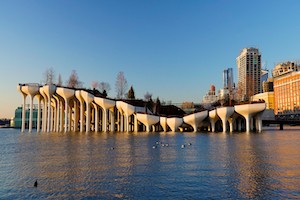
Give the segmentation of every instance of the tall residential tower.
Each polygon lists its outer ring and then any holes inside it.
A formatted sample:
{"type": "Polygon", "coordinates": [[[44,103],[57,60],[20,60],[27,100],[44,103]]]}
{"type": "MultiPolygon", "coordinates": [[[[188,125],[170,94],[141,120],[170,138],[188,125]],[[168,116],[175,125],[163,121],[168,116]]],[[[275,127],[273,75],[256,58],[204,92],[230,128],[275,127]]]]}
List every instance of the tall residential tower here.
{"type": "Polygon", "coordinates": [[[244,48],[241,52],[239,56],[236,58],[238,70],[238,87],[242,100],[249,99],[253,95],[261,92],[261,55],[258,49],[256,48],[244,48]]]}

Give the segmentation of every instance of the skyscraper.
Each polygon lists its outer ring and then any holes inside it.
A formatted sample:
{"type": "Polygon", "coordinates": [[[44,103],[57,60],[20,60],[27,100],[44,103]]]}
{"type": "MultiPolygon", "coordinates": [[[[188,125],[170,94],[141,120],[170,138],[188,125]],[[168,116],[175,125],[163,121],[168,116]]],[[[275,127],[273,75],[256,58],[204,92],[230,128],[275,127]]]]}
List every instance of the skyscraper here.
{"type": "Polygon", "coordinates": [[[260,93],[261,89],[261,55],[258,49],[256,48],[244,48],[241,52],[239,56],[236,58],[238,70],[238,87],[242,100],[245,99],[250,99],[251,96],[255,94],[260,93]]]}
{"type": "Polygon", "coordinates": [[[233,70],[232,68],[228,68],[229,69],[225,69],[223,72],[223,88],[226,89],[232,89],[233,85],[234,87],[233,78],[233,70]]]}

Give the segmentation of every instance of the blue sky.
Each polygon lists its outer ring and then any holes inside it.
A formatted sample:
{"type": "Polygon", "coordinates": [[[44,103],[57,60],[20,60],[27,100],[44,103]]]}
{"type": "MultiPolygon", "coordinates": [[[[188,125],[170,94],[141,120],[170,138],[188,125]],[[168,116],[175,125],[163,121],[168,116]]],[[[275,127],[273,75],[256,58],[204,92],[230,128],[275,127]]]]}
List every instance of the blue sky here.
{"type": "Polygon", "coordinates": [[[275,63],[288,60],[298,60],[300,56],[300,1],[244,1],[216,0],[181,1],[173,0],[129,1],[120,0],[98,1],[52,0],[45,1],[27,0],[1,0],[0,5],[0,67],[1,71],[0,86],[0,117],[13,117],[15,108],[21,105],[22,99],[16,88],[18,83],[40,83],[43,79],[43,74],[47,68],[52,67],[58,77],[60,73],[65,83],[74,68],[85,87],[91,87],[92,80],[109,82],[111,86],[109,97],[115,97],[115,82],[118,71],[123,71],[129,85],[133,85],[137,98],[143,98],[147,91],[153,94],[153,98],[159,96],[161,100],[177,103],[188,101],[199,103],[211,84],[215,84],[218,90],[222,84],[222,70],[230,66],[234,69],[235,81],[237,76],[236,63],[236,58],[242,48],[253,46],[259,48],[262,54],[262,60],[269,69],[273,69],[275,63]]]}

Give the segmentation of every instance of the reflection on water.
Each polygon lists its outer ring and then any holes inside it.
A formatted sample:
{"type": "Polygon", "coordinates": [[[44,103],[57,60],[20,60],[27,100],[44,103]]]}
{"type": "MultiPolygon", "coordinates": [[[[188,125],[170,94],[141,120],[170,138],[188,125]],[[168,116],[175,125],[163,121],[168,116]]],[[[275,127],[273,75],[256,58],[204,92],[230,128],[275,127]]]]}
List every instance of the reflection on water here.
{"type": "Polygon", "coordinates": [[[89,133],[43,133],[21,134],[18,130],[0,129],[0,179],[1,183],[0,198],[12,199],[21,198],[48,198],[59,199],[72,198],[137,199],[179,198],[183,199],[216,198],[264,199],[277,198],[300,198],[300,135],[297,130],[287,130],[283,131],[271,130],[265,131],[261,134],[247,134],[177,133],[173,134],[167,133],[89,133]],[[33,182],[38,179],[38,188],[33,188],[33,182]],[[182,144],[186,144],[185,148],[181,148],[182,144]],[[154,144],[158,148],[153,148],[154,144]]]}

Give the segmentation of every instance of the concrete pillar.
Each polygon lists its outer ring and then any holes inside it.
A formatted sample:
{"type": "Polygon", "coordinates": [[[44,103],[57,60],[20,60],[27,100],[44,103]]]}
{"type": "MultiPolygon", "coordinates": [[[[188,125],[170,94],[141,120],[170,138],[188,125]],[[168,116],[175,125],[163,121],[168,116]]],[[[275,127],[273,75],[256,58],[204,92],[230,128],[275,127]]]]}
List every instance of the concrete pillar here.
{"type": "Polygon", "coordinates": [[[136,114],[134,116],[134,132],[138,132],[138,120],[136,114]]]}
{"type": "Polygon", "coordinates": [[[37,122],[37,132],[40,132],[41,118],[41,100],[42,96],[41,95],[37,95],[38,101],[38,107],[37,122]]]}
{"type": "Polygon", "coordinates": [[[254,103],[256,104],[252,104],[236,105],[235,108],[236,112],[240,114],[245,118],[246,122],[246,131],[249,132],[251,131],[251,125],[250,121],[252,116],[265,110],[266,104],[264,103],[254,103]]]}
{"type": "Polygon", "coordinates": [[[78,130],[79,115],[78,112],[79,111],[78,107],[78,103],[74,98],[74,132],[77,132],[78,130]]]}
{"type": "Polygon", "coordinates": [[[216,109],[214,110],[209,111],[209,113],[208,113],[211,126],[211,132],[215,132],[216,131],[215,129],[215,125],[219,118],[218,114],[217,116],[217,111],[216,109]]]}
{"type": "Polygon", "coordinates": [[[63,128],[64,116],[64,106],[63,101],[60,101],[60,121],[59,132],[63,132],[63,128]]]}
{"type": "Polygon", "coordinates": [[[95,114],[94,112],[95,118],[94,122],[95,126],[95,132],[98,132],[99,130],[99,109],[97,105],[98,104],[92,103],[94,107],[94,110],[95,114]]]}
{"type": "Polygon", "coordinates": [[[234,112],[234,107],[220,107],[222,108],[217,108],[217,115],[221,118],[223,126],[223,133],[227,132],[226,131],[227,123],[228,118],[232,116],[234,112]]]}
{"type": "Polygon", "coordinates": [[[23,94],[22,97],[23,95],[23,99],[22,114],[22,123],[21,132],[24,132],[25,130],[26,115],[26,96],[28,95],[23,94]]]}
{"type": "Polygon", "coordinates": [[[111,126],[110,131],[113,132],[115,131],[115,117],[114,110],[112,107],[113,110],[111,112],[111,126]]]}

